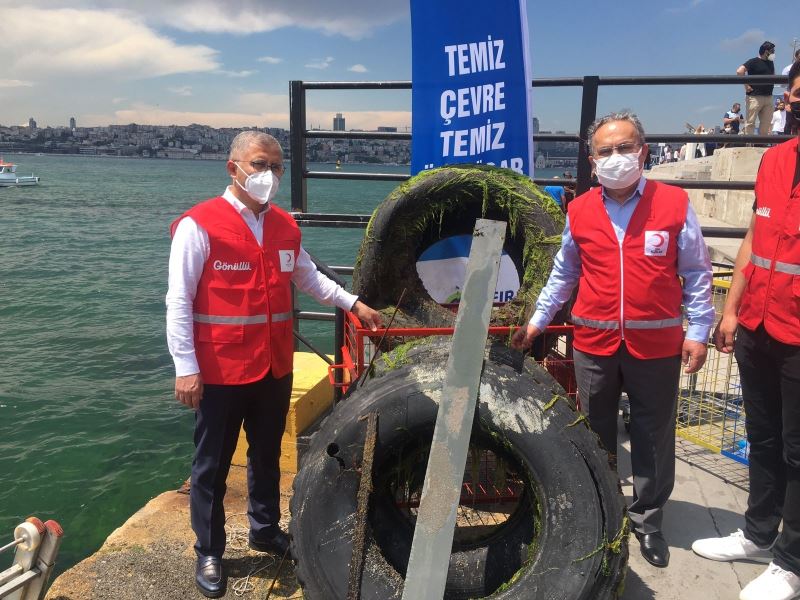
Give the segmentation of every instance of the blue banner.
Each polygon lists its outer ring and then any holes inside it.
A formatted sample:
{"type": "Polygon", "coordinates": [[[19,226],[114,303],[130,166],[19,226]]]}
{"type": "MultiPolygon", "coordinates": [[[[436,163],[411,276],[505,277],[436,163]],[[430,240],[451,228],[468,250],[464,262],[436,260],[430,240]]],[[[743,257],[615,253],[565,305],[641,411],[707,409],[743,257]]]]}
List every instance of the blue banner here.
{"type": "Polygon", "coordinates": [[[474,0],[411,0],[412,38],[412,175],[424,170],[452,163],[491,164],[533,176],[530,83],[526,0],[496,0],[489,2],[474,0]]]}

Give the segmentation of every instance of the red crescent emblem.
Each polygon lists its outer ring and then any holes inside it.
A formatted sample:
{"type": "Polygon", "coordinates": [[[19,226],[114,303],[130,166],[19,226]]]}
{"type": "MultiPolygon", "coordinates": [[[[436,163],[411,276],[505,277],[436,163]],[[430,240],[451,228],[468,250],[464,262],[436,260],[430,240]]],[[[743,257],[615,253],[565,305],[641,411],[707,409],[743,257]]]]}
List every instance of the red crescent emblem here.
{"type": "Polygon", "coordinates": [[[651,235],[651,242],[654,247],[658,248],[664,245],[665,241],[664,236],[660,233],[655,233],[651,235]],[[653,240],[657,238],[658,239],[658,243],[653,243],[653,240]]]}

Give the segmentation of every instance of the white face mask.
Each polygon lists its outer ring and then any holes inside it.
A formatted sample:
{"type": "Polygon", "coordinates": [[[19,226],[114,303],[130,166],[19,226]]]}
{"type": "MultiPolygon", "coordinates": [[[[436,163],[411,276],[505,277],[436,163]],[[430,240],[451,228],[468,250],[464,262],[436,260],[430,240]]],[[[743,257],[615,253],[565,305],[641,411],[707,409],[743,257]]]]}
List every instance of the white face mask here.
{"type": "Polygon", "coordinates": [[[775,57],[775,55],[774,53],[767,55],[767,60],[772,61],[774,61],[775,57]]]}
{"type": "Polygon", "coordinates": [[[597,178],[601,185],[610,189],[623,189],[632,185],[640,179],[642,171],[642,167],[638,164],[641,151],[624,154],[615,153],[608,157],[598,159],[594,161],[597,178]]]}
{"type": "MultiPolygon", "coordinates": [[[[268,204],[275,196],[278,190],[280,180],[273,175],[272,171],[268,169],[264,171],[255,173],[248,175],[244,187],[234,178],[235,183],[245,191],[255,201],[262,205],[268,204]]],[[[236,167],[245,172],[237,163],[236,167]]]]}

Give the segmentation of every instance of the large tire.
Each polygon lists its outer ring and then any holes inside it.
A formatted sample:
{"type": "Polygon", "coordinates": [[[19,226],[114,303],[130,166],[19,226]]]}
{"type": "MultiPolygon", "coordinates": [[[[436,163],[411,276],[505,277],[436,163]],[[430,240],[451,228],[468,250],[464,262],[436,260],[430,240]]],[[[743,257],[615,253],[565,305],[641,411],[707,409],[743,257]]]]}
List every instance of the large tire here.
{"type": "Polygon", "coordinates": [[[525,310],[533,305],[551,270],[553,258],[558,250],[565,216],[550,196],[527,178],[510,170],[483,165],[454,165],[422,172],[396,188],[374,211],[360,249],[353,276],[353,289],[373,307],[393,310],[405,288],[405,296],[396,319],[396,326],[452,326],[454,315],[431,298],[417,273],[416,262],[424,250],[438,240],[457,234],[472,233],[476,219],[485,218],[506,221],[508,225],[504,248],[514,262],[520,277],[521,287],[513,301],[493,311],[492,325],[515,325],[521,323],[525,310]]]}
{"type": "MultiPolygon", "coordinates": [[[[627,518],[616,475],[610,470],[607,454],[570,405],[559,385],[538,364],[498,344],[489,349],[482,374],[472,442],[508,462],[524,481],[524,491],[515,511],[503,524],[477,539],[453,541],[445,598],[602,600],[617,597],[627,560],[627,518]]],[[[361,597],[366,600],[400,599],[413,533],[413,520],[395,502],[398,479],[420,482],[440,400],[449,344],[438,341],[400,349],[377,360],[375,371],[340,404],[313,437],[301,469],[295,479],[290,530],[298,577],[309,600],[339,600],[346,597],[365,430],[361,416],[377,410],[380,419],[373,468],[374,491],[370,504],[361,597]],[[418,452],[420,460],[408,462],[418,452]]]]}

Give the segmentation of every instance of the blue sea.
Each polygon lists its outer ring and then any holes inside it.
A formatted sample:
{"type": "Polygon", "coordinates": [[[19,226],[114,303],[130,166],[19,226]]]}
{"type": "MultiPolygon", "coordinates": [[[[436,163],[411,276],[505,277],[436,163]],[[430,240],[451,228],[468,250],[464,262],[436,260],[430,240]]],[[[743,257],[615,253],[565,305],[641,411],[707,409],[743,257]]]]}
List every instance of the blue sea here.
{"type": "MultiPolygon", "coordinates": [[[[56,570],[61,572],[97,550],[109,534],[155,495],[179,487],[191,472],[193,413],[176,402],[172,394],[174,374],[165,339],[164,320],[170,223],[193,204],[223,191],[228,182],[223,162],[67,156],[4,155],[5,159],[18,164],[19,175],[35,174],[41,177],[40,186],[0,189],[0,481],[0,547],[10,540],[14,527],[30,515],[58,521],[66,531],[56,570]]],[[[309,211],[368,214],[396,185],[391,182],[308,180],[309,211]]],[[[329,265],[352,265],[364,233],[361,229],[303,228],[304,247],[329,265]]],[[[333,352],[332,326],[328,323],[303,321],[300,330],[326,352],[333,352]]],[[[407,167],[343,165],[349,171],[408,173],[407,167]]],[[[285,175],[276,203],[289,208],[289,173],[285,175]]],[[[327,310],[304,298],[301,309],[327,310]]],[[[11,563],[9,554],[0,555],[0,571],[11,563]]],[[[311,164],[311,170],[334,170],[333,165],[311,164]]],[[[541,178],[561,173],[555,169],[536,172],[541,178]]]]}

